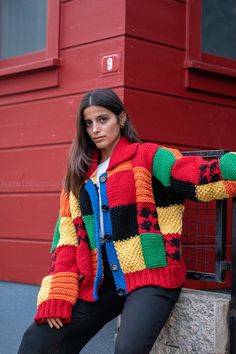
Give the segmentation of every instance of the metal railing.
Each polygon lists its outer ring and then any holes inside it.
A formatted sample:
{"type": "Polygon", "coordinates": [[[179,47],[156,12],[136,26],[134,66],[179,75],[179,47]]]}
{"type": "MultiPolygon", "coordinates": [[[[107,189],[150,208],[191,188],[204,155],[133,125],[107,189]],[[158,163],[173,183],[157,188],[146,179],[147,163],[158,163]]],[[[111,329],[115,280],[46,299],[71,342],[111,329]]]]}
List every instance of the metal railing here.
{"type": "MultiPolygon", "coordinates": [[[[225,279],[225,271],[231,271],[231,295],[229,317],[230,343],[230,354],[236,354],[236,268],[236,198],[232,199],[232,243],[231,262],[226,260],[226,247],[227,211],[227,200],[221,200],[217,201],[208,208],[206,203],[194,203],[196,207],[186,205],[186,213],[195,211],[195,218],[194,222],[196,229],[191,231],[195,236],[195,240],[191,239],[188,244],[188,232],[186,229],[186,238],[184,230],[183,235],[184,244],[183,247],[185,260],[187,264],[187,277],[190,279],[222,283],[225,279]],[[204,236],[200,229],[201,221],[207,231],[204,236]],[[199,216],[199,210],[205,211],[205,217],[199,216]],[[198,253],[201,254],[202,258],[199,263],[198,253]],[[207,214],[211,214],[210,221],[207,218],[207,214]],[[213,263],[209,264],[209,259],[213,259],[213,263]],[[205,205],[202,209],[198,205],[205,205]],[[209,224],[211,231],[209,236],[209,224]],[[187,257],[190,252],[190,258],[187,257]],[[213,226],[215,229],[212,233],[213,226]],[[212,270],[209,272],[209,267],[212,270]],[[213,213],[214,217],[212,218],[213,213]],[[191,251],[192,246],[192,255],[191,251]]],[[[223,155],[226,151],[222,150],[212,150],[208,151],[196,151],[184,152],[183,155],[188,156],[192,155],[204,157],[206,159],[218,158],[223,155]]],[[[186,220],[185,227],[190,221],[186,220]]]]}
{"type": "Polygon", "coordinates": [[[190,279],[222,283],[225,279],[225,271],[230,269],[230,264],[226,259],[226,229],[227,207],[227,200],[220,200],[210,204],[213,206],[209,207],[207,203],[201,209],[200,202],[195,205],[188,206],[189,202],[186,203],[186,209],[185,214],[187,215],[195,211],[196,216],[195,217],[196,221],[195,223],[194,242],[188,243],[189,234],[188,230],[188,221],[185,221],[184,225],[183,238],[184,245],[183,245],[185,261],[187,265],[187,277],[190,279]],[[212,219],[214,214],[214,220],[208,220],[209,213],[211,219],[212,219]],[[189,257],[190,250],[192,254],[189,257]],[[205,232],[201,231],[205,228],[205,232]]]}
{"type": "Polygon", "coordinates": [[[235,272],[236,266],[236,198],[233,198],[232,209],[232,244],[231,271],[232,269],[231,276],[231,295],[230,310],[229,315],[230,337],[230,353],[232,354],[236,354],[236,334],[235,336],[236,330],[236,270],[235,272]]]}

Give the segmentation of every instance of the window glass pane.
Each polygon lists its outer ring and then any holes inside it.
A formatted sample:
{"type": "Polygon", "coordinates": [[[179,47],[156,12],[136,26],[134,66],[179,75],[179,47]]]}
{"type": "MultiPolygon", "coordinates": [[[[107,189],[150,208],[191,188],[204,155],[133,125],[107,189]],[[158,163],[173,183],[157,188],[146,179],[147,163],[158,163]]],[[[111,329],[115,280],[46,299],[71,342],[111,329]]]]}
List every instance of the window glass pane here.
{"type": "Polygon", "coordinates": [[[0,0],[0,59],[13,57],[24,54],[42,50],[46,48],[46,35],[47,13],[47,0],[0,0]]]}
{"type": "Polygon", "coordinates": [[[202,7],[203,11],[202,16],[202,51],[206,53],[214,54],[220,56],[236,59],[236,0],[202,0],[202,7]]]}

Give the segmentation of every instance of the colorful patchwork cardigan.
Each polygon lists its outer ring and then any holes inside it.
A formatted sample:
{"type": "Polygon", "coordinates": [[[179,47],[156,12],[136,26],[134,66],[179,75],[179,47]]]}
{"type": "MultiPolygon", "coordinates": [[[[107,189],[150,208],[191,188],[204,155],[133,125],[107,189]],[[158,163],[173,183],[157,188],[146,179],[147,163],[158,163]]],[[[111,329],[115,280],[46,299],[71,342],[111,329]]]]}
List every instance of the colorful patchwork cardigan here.
{"type": "MultiPolygon", "coordinates": [[[[107,172],[100,176],[100,188],[105,236],[105,245],[118,295],[124,296],[140,286],[160,286],[166,288],[176,288],[184,285],[186,272],[181,250],[182,219],[184,208],[183,203],[185,198],[204,202],[236,196],[236,153],[227,153],[219,159],[207,161],[200,157],[193,156],[183,157],[178,150],[161,147],[152,143],[130,143],[122,137],[113,151],[107,172]]],[[[72,308],[78,298],[87,301],[96,301],[99,297],[98,291],[103,279],[103,268],[99,238],[99,201],[96,180],[97,155],[95,155],[87,177],[81,188],[79,198],[71,193],[61,192],[60,212],[53,239],[51,263],[47,275],[43,280],[38,297],[38,310],[34,321],[42,324],[47,317],[60,317],[65,324],[70,321],[72,308]]]]}

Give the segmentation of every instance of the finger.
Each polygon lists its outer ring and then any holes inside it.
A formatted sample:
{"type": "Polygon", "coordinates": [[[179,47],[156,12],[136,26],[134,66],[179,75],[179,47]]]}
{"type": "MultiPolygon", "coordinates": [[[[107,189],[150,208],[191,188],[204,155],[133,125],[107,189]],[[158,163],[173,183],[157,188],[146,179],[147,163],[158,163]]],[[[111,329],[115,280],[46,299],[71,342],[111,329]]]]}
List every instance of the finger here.
{"type": "Polygon", "coordinates": [[[46,319],[50,327],[50,328],[57,327],[55,328],[59,329],[64,326],[63,325],[63,324],[60,318],[48,318],[46,319]]]}
{"type": "Polygon", "coordinates": [[[60,324],[58,322],[58,318],[51,318],[51,322],[53,325],[54,326],[58,329],[60,329],[60,324]]]}
{"type": "Polygon", "coordinates": [[[56,320],[60,327],[63,327],[63,324],[60,318],[56,318],[55,320],[56,320]]]}
{"type": "Polygon", "coordinates": [[[48,318],[47,321],[51,329],[52,328],[55,326],[57,329],[59,325],[57,323],[54,318],[48,318]]]}
{"type": "Polygon", "coordinates": [[[48,324],[50,327],[51,329],[53,326],[53,325],[50,318],[48,318],[45,320],[49,323],[48,324]]]}

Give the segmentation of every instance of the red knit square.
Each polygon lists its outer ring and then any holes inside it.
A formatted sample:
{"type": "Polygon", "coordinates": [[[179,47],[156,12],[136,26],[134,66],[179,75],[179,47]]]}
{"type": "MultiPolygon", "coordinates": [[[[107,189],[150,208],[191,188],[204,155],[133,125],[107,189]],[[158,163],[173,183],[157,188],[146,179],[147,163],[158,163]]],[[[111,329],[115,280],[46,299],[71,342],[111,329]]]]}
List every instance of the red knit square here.
{"type": "Polygon", "coordinates": [[[68,245],[64,245],[66,246],[58,246],[52,256],[52,261],[51,265],[50,274],[53,274],[59,272],[69,272],[67,271],[73,272],[77,272],[76,263],[76,247],[68,245]]]}
{"type": "Polygon", "coordinates": [[[134,176],[132,170],[124,170],[116,173],[112,173],[109,178],[107,182],[107,194],[110,208],[118,206],[131,204],[136,203],[136,196],[134,176]]]}
{"type": "Polygon", "coordinates": [[[154,203],[137,203],[137,214],[139,234],[146,233],[146,232],[155,233],[160,230],[158,223],[157,216],[156,208],[154,203]]]}
{"type": "Polygon", "coordinates": [[[181,248],[180,234],[176,233],[178,234],[167,234],[163,235],[163,240],[165,245],[167,260],[169,265],[171,264],[175,264],[180,262],[181,248]]]}
{"type": "Polygon", "coordinates": [[[197,185],[204,184],[217,181],[222,180],[221,173],[219,167],[219,160],[215,159],[208,161],[198,156],[185,156],[174,163],[172,170],[172,175],[175,179],[187,182],[191,182],[197,185]]]}

